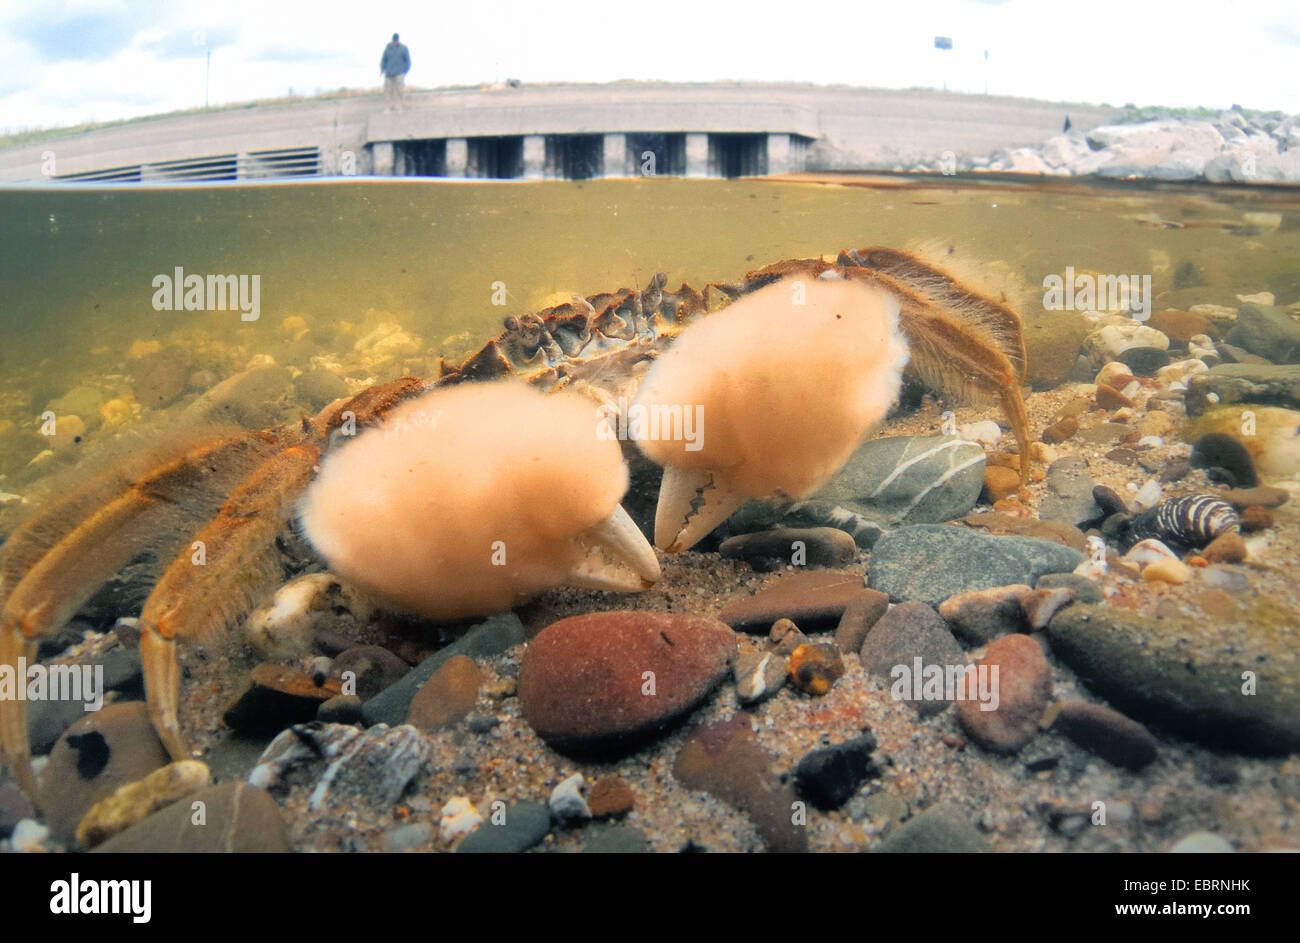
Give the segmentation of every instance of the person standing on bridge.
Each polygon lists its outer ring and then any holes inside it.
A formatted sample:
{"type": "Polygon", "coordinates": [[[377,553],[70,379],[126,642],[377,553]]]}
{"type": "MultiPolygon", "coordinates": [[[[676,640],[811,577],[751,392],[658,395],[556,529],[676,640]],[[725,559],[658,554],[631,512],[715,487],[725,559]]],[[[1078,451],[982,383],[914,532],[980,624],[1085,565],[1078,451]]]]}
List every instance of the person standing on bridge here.
{"type": "Polygon", "coordinates": [[[408,48],[399,41],[399,34],[394,33],[391,41],[384,49],[381,61],[381,73],[384,77],[385,97],[385,112],[400,108],[402,104],[404,77],[410,68],[410,57],[408,48]]]}

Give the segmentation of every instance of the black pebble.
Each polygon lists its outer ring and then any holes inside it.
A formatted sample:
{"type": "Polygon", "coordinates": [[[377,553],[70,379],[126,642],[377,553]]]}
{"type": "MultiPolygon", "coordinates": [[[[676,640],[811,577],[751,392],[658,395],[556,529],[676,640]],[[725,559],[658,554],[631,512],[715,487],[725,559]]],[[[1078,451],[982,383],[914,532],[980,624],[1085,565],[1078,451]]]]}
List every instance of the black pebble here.
{"type": "Polygon", "coordinates": [[[1192,467],[1208,469],[1207,474],[1213,479],[1224,471],[1232,477],[1228,483],[1243,487],[1255,487],[1259,482],[1253,461],[1244,446],[1236,439],[1226,434],[1210,433],[1201,437],[1194,444],[1190,460],[1192,467]]]}
{"type": "Polygon", "coordinates": [[[1110,487],[1103,485],[1098,485],[1093,488],[1092,494],[1095,503],[1100,507],[1106,516],[1118,513],[1128,513],[1128,507],[1122,497],[1110,487]]]}
{"type": "Polygon", "coordinates": [[[1122,352],[1118,355],[1118,360],[1128,366],[1135,376],[1153,376],[1158,369],[1170,363],[1170,355],[1168,351],[1152,347],[1133,347],[1122,352]]]}
{"type": "Polygon", "coordinates": [[[92,780],[107,766],[111,754],[111,750],[102,734],[96,731],[80,735],[72,735],[67,738],[68,745],[77,752],[77,774],[84,780],[92,780]]]}
{"type": "Polygon", "coordinates": [[[794,784],[798,795],[823,811],[838,808],[851,798],[872,775],[878,773],[871,759],[871,754],[876,745],[875,736],[867,734],[841,744],[814,749],[802,758],[795,769],[794,784]]]}

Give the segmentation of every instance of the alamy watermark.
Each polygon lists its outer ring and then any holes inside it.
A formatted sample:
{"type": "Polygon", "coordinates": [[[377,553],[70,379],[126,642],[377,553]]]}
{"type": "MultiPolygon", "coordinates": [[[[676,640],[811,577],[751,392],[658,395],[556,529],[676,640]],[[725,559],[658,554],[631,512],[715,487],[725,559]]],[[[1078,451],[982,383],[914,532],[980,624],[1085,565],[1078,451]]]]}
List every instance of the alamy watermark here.
{"type": "Polygon", "coordinates": [[[16,666],[0,663],[0,701],[84,701],[84,711],[98,711],[103,705],[104,688],[103,677],[103,665],[27,665],[26,658],[19,656],[16,666]]]}
{"type": "Polygon", "coordinates": [[[995,664],[959,665],[923,664],[922,657],[914,657],[912,665],[898,664],[891,667],[890,676],[895,681],[890,690],[893,700],[922,701],[945,701],[974,700],[979,702],[980,710],[991,711],[998,709],[999,666],[995,664]]]}
{"type": "Polygon", "coordinates": [[[698,451],[703,448],[704,405],[629,404],[625,397],[621,397],[616,404],[602,404],[597,411],[600,417],[597,432],[599,440],[640,441],[684,441],[685,451],[698,451]]]}
{"type": "Polygon", "coordinates": [[[155,311],[215,311],[240,310],[242,321],[257,321],[260,316],[260,275],[211,275],[185,274],[182,267],[177,266],[172,275],[160,274],[152,278],[151,285],[156,289],[151,300],[155,311]]]}
{"type": "Polygon", "coordinates": [[[1151,315],[1152,297],[1150,274],[1140,275],[1076,273],[1072,266],[1066,266],[1064,277],[1054,273],[1043,278],[1043,308],[1049,311],[1071,310],[1126,311],[1137,321],[1147,321],[1151,315]]]}

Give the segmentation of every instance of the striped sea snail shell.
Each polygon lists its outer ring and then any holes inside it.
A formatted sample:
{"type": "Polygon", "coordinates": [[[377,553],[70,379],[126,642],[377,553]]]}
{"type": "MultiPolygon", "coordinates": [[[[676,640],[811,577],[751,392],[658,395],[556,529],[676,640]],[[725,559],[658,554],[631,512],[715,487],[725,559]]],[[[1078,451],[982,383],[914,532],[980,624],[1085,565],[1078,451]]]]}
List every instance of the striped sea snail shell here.
{"type": "Polygon", "coordinates": [[[1172,546],[1191,548],[1203,547],[1224,533],[1237,531],[1239,527],[1238,515],[1230,504],[1214,496],[1201,494],[1169,499],[1134,517],[1129,524],[1128,533],[1132,543],[1151,537],[1172,546]]]}

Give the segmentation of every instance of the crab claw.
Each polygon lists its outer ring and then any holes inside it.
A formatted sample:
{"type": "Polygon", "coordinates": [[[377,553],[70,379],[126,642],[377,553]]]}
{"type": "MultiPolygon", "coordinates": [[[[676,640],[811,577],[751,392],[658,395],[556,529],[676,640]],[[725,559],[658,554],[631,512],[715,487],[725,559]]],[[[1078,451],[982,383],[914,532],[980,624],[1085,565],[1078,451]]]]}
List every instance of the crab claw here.
{"type": "Polygon", "coordinates": [[[855,282],[809,278],[789,279],[767,286],[690,326],[649,370],[628,412],[629,434],[647,456],[665,467],[655,522],[655,544],[669,553],[689,549],[749,499],[798,499],[809,496],[842,466],[865,435],[896,401],[909,351],[899,327],[899,302],[885,290],[855,282]]]}
{"type": "Polygon", "coordinates": [[[566,583],[576,587],[603,591],[634,592],[648,588],[662,578],[660,566],[653,549],[622,506],[618,504],[608,518],[574,538],[584,552],[584,557],[575,565],[566,583]]]}
{"type": "Polygon", "coordinates": [[[522,383],[507,382],[453,385],[408,402],[389,413],[381,427],[371,429],[329,455],[305,497],[300,516],[306,534],[337,574],[403,609],[437,619],[454,619],[500,612],[554,587],[567,586],[629,592],[644,589],[662,575],[653,549],[619,504],[629,480],[621,449],[597,404],[574,392],[544,394],[522,383]]]}

